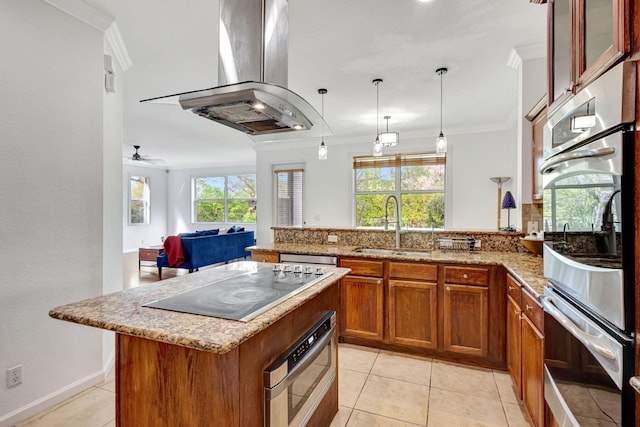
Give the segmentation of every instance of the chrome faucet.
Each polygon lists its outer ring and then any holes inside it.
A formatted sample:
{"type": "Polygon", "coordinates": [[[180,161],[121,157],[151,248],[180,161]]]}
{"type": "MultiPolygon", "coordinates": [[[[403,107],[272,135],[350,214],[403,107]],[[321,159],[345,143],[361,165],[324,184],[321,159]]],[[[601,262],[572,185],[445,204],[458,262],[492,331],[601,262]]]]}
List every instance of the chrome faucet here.
{"type": "Polygon", "coordinates": [[[572,249],[572,246],[568,244],[567,239],[567,230],[570,230],[569,224],[565,223],[563,227],[563,240],[556,243],[557,249],[560,251],[566,251],[564,250],[572,249]]]}
{"type": "Polygon", "coordinates": [[[611,255],[617,255],[617,243],[614,217],[613,216],[613,200],[616,194],[621,192],[617,190],[612,193],[607,202],[604,210],[602,218],[601,233],[604,237],[604,243],[608,253],[611,255]]]}
{"type": "Polygon", "coordinates": [[[395,221],[390,221],[395,223],[395,239],[396,241],[395,248],[400,249],[400,231],[401,227],[400,222],[400,218],[399,203],[397,198],[393,195],[389,195],[385,202],[384,231],[388,230],[388,226],[390,222],[388,219],[388,204],[390,199],[393,199],[395,203],[395,221]]]}

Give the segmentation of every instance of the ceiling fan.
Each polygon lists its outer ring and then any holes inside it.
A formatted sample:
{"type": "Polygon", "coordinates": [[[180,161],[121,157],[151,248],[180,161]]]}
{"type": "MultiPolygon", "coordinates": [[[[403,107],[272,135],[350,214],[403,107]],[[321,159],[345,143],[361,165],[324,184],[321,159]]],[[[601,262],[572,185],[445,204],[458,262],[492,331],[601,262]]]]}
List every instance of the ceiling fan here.
{"type": "Polygon", "coordinates": [[[164,164],[164,160],[157,158],[149,158],[145,156],[139,154],[138,150],[142,147],[138,145],[132,145],[135,150],[134,154],[130,157],[125,157],[125,161],[128,163],[145,163],[154,165],[159,164],[164,164]]]}

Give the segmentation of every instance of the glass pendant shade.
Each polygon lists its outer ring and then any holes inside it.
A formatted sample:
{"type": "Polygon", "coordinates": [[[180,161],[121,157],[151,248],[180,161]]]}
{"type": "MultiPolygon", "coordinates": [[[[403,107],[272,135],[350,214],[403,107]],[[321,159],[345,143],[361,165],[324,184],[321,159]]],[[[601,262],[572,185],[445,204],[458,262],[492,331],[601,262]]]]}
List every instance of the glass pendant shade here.
{"type": "Polygon", "coordinates": [[[382,156],[382,149],[383,147],[379,139],[380,138],[376,138],[373,145],[373,156],[382,156]]]}
{"type": "Polygon", "coordinates": [[[318,159],[321,160],[326,160],[327,158],[327,154],[328,152],[327,147],[324,142],[323,140],[318,148],[318,159]]]}
{"type": "Polygon", "coordinates": [[[445,155],[447,151],[447,140],[443,133],[442,120],[443,112],[443,98],[442,79],[442,75],[447,73],[448,69],[444,67],[436,69],[436,73],[440,76],[440,86],[441,91],[440,96],[440,133],[436,140],[436,153],[440,155],[445,155]]]}
{"type": "Polygon", "coordinates": [[[446,154],[447,150],[447,139],[442,132],[441,132],[437,139],[436,140],[436,153],[439,154],[446,154]]]}

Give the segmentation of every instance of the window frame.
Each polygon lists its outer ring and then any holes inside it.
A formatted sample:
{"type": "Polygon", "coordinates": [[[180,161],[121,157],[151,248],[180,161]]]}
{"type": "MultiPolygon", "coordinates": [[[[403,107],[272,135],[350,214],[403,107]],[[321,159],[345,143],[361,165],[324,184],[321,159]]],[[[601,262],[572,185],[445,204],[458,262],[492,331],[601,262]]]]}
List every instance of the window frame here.
{"type": "Polygon", "coordinates": [[[306,202],[305,198],[306,190],[305,163],[293,163],[291,164],[281,164],[272,166],[273,188],[273,227],[302,227],[306,224],[305,215],[306,202]],[[302,183],[300,187],[301,192],[299,201],[301,205],[300,212],[300,224],[292,224],[286,225],[278,224],[278,178],[277,174],[283,172],[301,172],[301,179],[302,183]]]}
{"type": "MultiPolygon", "coordinates": [[[[399,153],[384,155],[382,157],[369,155],[365,156],[353,156],[352,191],[352,223],[354,227],[361,229],[380,229],[384,226],[375,226],[357,225],[357,195],[394,195],[399,202],[399,214],[402,219],[402,196],[414,194],[438,194],[442,195],[443,207],[443,228],[446,228],[447,220],[449,214],[447,209],[449,198],[447,186],[448,180],[447,155],[443,155],[432,152],[420,152],[416,153],[399,153]],[[402,190],[402,166],[427,166],[430,165],[443,165],[444,169],[442,175],[444,182],[441,190],[402,190]],[[371,164],[371,168],[376,167],[395,167],[394,190],[376,191],[359,191],[355,188],[357,183],[356,174],[358,169],[367,169],[363,166],[367,163],[371,164]]],[[[423,230],[429,228],[421,227],[412,227],[408,230],[423,230]]]]}
{"type": "Polygon", "coordinates": [[[199,175],[191,177],[191,220],[192,224],[225,224],[229,223],[248,224],[256,224],[256,221],[251,222],[233,221],[229,221],[229,200],[240,200],[253,201],[256,209],[257,209],[257,174],[253,173],[239,173],[237,174],[213,175],[199,175]],[[256,184],[256,193],[254,198],[241,198],[235,197],[229,198],[229,177],[239,177],[241,176],[253,176],[256,184]],[[196,183],[198,179],[207,179],[210,178],[224,178],[224,196],[222,199],[218,198],[206,199],[198,199],[196,193],[196,183]],[[222,221],[198,221],[197,214],[197,204],[201,201],[222,201],[223,203],[224,217],[222,221]]]}
{"type": "Polygon", "coordinates": [[[151,222],[150,214],[151,208],[151,198],[150,177],[136,174],[128,174],[128,222],[129,226],[148,226],[151,222]],[[132,217],[132,206],[134,201],[141,201],[143,205],[143,222],[133,222],[132,217]],[[140,178],[144,179],[142,192],[144,197],[140,198],[134,198],[132,192],[132,185],[134,180],[139,180],[140,178]]]}

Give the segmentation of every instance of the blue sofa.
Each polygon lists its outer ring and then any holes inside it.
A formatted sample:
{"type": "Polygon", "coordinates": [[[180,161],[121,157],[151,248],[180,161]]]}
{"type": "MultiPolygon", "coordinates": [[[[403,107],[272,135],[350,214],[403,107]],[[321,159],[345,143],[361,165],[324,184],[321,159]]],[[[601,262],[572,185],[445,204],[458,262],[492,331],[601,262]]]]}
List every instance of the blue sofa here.
{"type": "Polygon", "coordinates": [[[239,258],[244,258],[252,255],[245,248],[254,245],[254,231],[239,231],[238,232],[210,235],[197,235],[197,233],[190,233],[181,236],[184,258],[184,262],[176,266],[170,266],[168,260],[167,254],[164,253],[157,257],[158,273],[161,279],[162,267],[181,268],[188,269],[190,273],[199,268],[205,266],[218,263],[227,262],[239,258]]]}

